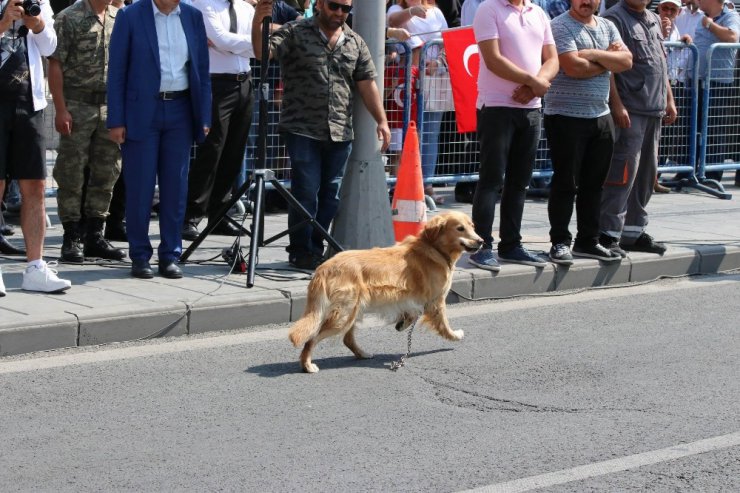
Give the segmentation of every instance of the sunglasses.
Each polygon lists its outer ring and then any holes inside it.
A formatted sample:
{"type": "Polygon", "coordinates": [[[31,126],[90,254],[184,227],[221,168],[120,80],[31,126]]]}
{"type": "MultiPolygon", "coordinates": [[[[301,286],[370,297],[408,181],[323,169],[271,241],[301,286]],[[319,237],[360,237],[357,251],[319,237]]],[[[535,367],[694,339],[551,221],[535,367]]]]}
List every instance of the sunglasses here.
{"type": "Polygon", "coordinates": [[[328,8],[332,11],[336,11],[341,8],[342,13],[347,14],[349,14],[352,9],[352,5],[339,4],[339,3],[331,1],[328,1],[327,4],[328,8]]]}

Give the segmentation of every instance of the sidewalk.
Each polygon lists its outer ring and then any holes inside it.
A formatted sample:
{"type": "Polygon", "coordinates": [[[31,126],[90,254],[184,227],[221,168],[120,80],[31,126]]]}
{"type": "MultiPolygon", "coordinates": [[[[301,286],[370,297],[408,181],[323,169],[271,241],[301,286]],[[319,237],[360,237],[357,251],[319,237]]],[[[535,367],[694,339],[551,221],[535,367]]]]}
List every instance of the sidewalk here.
{"type": "MultiPolygon", "coordinates": [[[[231,246],[233,238],[211,235],[183,267],[185,277],[179,281],[156,277],[150,281],[130,278],[130,263],[59,264],[60,276],[72,280],[73,288],[64,294],[50,295],[23,292],[20,288],[25,262],[18,257],[0,257],[8,296],[0,299],[0,356],[43,350],[239,328],[296,320],[302,314],[309,274],[290,269],[284,249],[287,238],[260,249],[257,275],[254,288],[246,289],[246,275],[228,274],[228,267],[220,256],[222,248],[231,246]]],[[[670,247],[664,256],[635,253],[616,265],[604,265],[594,260],[577,259],[570,269],[550,264],[544,269],[505,263],[497,274],[475,268],[467,263],[467,254],[460,260],[448,301],[452,303],[475,299],[495,298],[651,280],[664,275],[707,274],[740,268],[740,189],[733,184],[734,173],[726,173],[725,188],[734,195],[734,200],[721,200],[689,190],[654,196],[650,204],[651,222],[647,232],[670,247]]],[[[545,254],[549,248],[546,199],[528,199],[523,224],[524,243],[531,250],[545,254]]],[[[45,256],[47,261],[56,259],[60,251],[62,230],[56,215],[56,198],[49,198],[46,205],[53,224],[47,233],[45,256]]],[[[286,229],[287,213],[267,214],[265,222],[266,238],[286,229]]],[[[455,203],[450,187],[439,191],[447,200],[440,210],[455,209],[470,213],[471,205],[455,203]]],[[[152,237],[156,249],[158,222],[152,222],[152,237]]],[[[20,227],[18,233],[8,240],[20,246],[20,227]]],[[[249,238],[245,236],[243,252],[247,254],[249,238]]]]}

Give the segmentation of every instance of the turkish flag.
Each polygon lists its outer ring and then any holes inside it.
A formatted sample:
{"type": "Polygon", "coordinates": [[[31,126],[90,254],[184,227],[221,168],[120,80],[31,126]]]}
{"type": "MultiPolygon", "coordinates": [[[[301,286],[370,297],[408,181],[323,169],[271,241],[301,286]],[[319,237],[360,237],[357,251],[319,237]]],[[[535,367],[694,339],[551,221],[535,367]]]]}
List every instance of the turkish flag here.
{"type": "Polygon", "coordinates": [[[466,27],[442,31],[442,35],[446,54],[455,109],[458,132],[463,133],[476,131],[477,119],[476,110],[477,92],[477,83],[479,68],[479,54],[472,27],[466,27]]]}

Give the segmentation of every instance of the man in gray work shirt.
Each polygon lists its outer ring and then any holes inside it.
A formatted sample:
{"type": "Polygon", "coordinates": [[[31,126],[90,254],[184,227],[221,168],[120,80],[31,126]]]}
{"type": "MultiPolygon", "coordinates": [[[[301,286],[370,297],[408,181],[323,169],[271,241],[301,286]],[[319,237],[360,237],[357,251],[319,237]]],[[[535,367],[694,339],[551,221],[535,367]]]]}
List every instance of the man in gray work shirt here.
{"type": "Polygon", "coordinates": [[[626,251],[640,251],[663,254],[667,247],[657,242],[644,231],[648,223],[647,205],[652,194],[657,171],[657,155],[661,124],[671,125],[676,119],[677,114],[668,78],[660,19],[655,13],[648,11],[644,0],[622,0],[618,4],[607,10],[603,16],[615,24],[633,57],[632,69],[611,76],[610,105],[614,121],[617,127],[617,137],[610,167],[602,195],[600,225],[601,232],[600,241],[603,246],[625,258],[626,251]]]}

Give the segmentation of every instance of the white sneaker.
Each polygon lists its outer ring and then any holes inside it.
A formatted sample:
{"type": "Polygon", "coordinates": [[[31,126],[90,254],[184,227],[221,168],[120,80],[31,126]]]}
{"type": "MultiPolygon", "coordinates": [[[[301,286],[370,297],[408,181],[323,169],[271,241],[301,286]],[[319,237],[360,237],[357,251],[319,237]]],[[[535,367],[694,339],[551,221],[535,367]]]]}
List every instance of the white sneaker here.
{"type": "Polygon", "coordinates": [[[57,277],[57,271],[48,267],[51,266],[56,266],[58,262],[53,262],[49,264],[43,263],[41,268],[30,266],[25,269],[23,276],[22,289],[28,291],[34,291],[52,293],[64,291],[71,287],[71,282],[57,277]]]}
{"type": "Polygon", "coordinates": [[[2,277],[2,270],[0,267],[0,297],[2,297],[6,295],[6,292],[4,283],[2,277]]]}

